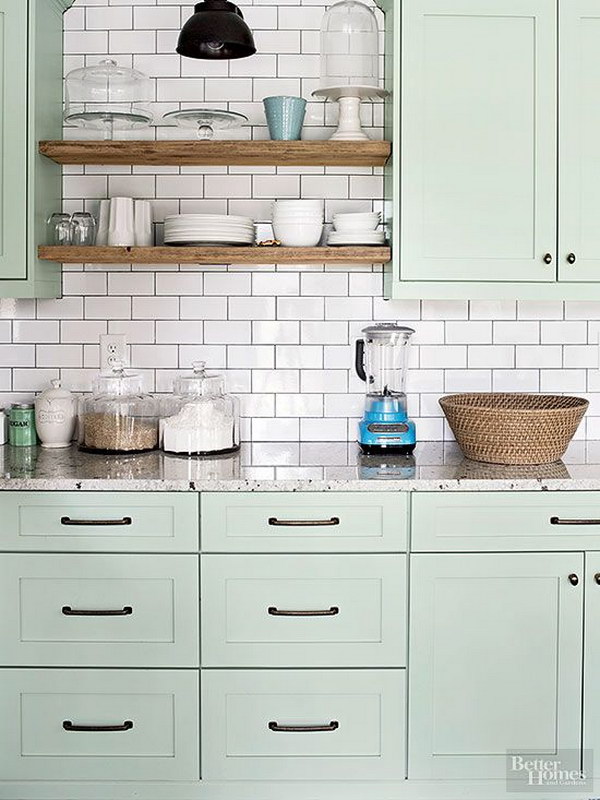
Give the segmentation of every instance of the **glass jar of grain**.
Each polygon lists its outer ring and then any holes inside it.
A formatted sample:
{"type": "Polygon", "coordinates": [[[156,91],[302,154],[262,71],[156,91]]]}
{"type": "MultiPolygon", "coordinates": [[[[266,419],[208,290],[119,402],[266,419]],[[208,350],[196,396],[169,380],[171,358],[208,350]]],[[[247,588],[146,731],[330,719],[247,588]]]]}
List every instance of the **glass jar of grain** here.
{"type": "Polygon", "coordinates": [[[101,374],[93,381],[93,393],[81,402],[79,416],[79,436],[80,448],[85,451],[108,454],[113,453],[139,453],[155,449],[158,444],[158,402],[151,396],[143,392],[143,376],[138,373],[128,373],[118,364],[111,373],[101,374]]]}

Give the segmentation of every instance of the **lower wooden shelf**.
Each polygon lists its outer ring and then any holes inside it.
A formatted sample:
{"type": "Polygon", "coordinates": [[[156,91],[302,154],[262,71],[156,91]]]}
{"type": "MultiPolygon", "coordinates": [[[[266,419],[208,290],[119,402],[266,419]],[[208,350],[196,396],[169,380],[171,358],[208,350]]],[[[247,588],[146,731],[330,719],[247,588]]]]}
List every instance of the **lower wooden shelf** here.
{"type": "Polygon", "coordinates": [[[262,248],[257,246],[249,247],[172,247],[168,246],[156,247],[113,247],[39,246],[38,257],[42,260],[64,263],[125,263],[138,264],[189,263],[210,265],[239,264],[307,264],[311,263],[354,264],[358,263],[373,264],[386,263],[391,260],[391,249],[387,247],[354,246],[340,247],[282,247],[262,248]]]}

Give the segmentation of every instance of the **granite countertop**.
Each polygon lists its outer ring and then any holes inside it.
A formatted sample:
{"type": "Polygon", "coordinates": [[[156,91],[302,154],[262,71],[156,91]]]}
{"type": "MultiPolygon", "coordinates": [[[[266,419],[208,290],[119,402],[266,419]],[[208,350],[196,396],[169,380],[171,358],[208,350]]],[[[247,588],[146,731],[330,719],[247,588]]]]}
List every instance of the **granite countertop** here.
{"type": "Polygon", "coordinates": [[[418,445],[414,458],[398,457],[382,458],[362,455],[355,443],[256,443],[243,445],[241,452],[234,456],[209,459],[189,459],[157,452],[128,456],[108,456],[82,453],[74,446],[65,450],[0,447],[0,490],[37,491],[302,491],[421,491],[444,490],[454,491],[515,490],[600,490],[600,442],[573,441],[563,461],[550,465],[533,467],[488,465],[464,459],[455,443],[423,442],[418,445]]]}

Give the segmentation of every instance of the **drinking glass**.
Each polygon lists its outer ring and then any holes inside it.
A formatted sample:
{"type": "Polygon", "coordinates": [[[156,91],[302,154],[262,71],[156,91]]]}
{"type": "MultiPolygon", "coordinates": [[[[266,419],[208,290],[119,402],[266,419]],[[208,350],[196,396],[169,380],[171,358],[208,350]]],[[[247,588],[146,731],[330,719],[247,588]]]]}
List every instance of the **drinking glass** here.
{"type": "Polygon", "coordinates": [[[50,245],[67,246],[72,244],[72,232],[71,215],[66,213],[53,213],[49,218],[47,222],[49,243],[50,245]]]}
{"type": "Polygon", "coordinates": [[[72,229],[72,244],[75,246],[94,246],[96,239],[96,221],[93,215],[87,212],[79,212],[72,215],[71,221],[72,229]]]}

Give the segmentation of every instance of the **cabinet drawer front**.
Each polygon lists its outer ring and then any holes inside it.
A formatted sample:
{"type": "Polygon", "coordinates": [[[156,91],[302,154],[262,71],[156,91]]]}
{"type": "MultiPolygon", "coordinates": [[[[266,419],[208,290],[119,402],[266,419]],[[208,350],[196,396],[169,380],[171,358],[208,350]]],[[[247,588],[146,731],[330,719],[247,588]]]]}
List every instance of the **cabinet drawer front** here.
{"type": "Polygon", "coordinates": [[[198,675],[197,671],[3,670],[0,688],[0,774],[7,780],[19,779],[146,780],[160,779],[195,780],[199,778],[198,707],[198,675]],[[98,726],[104,730],[88,730],[98,726]]]}
{"type": "Polygon", "coordinates": [[[0,538],[0,549],[11,550],[150,552],[198,552],[198,495],[169,493],[53,492],[0,492],[0,512],[3,522],[0,538]]]}
{"type": "Polygon", "coordinates": [[[406,612],[406,555],[301,555],[297,556],[271,555],[234,556],[230,555],[207,555],[202,557],[202,593],[204,608],[202,632],[203,666],[382,666],[405,666],[406,612]]]}
{"type": "Polygon", "coordinates": [[[285,779],[401,779],[405,777],[404,756],[404,707],[405,673],[401,670],[376,671],[372,670],[305,670],[217,671],[207,670],[203,675],[202,729],[203,733],[203,778],[208,779],[285,779]]]}
{"type": "Polygon", "coordinates": [[[399,552],[406,550],[408,509],[408,498],[407,494],[326,492],[322,493],[208,493],[202,495],[201,506],[202,547],[205,552],[399,552]]]}
{"type": "Polygon", "coordinates": [[[62,555],[6,554],[0,557],[0,604],[4,611],[0,618],[0,664],[6,666],[199,666],[198,630],[199,603],[198,592],[198,557],[190,555],[62,555]]]}
{"type": "Polygon", "coordinates": [[[600,492],[535,492],[458,492],[414,493],[412,500],[412,534],[411,547],[414,552],[475,551],[570,550],[600,550],[600,492]]]}

